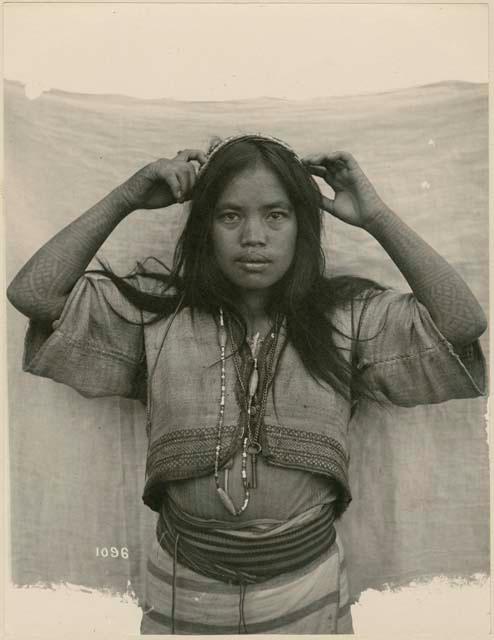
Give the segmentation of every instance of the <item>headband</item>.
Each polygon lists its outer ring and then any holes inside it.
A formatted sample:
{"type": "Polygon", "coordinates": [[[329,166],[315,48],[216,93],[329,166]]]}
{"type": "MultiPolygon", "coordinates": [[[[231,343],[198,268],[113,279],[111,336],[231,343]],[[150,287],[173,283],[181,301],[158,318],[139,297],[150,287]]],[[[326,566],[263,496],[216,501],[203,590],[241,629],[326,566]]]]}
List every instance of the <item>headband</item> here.
{"type": "Polygon", "coordinates": [[[259,134],[240,134],[242,135],[231,136],[224,139],[219,139],[212,144],[207,154],[207,160],[205,164],[200,167],[199,173],[203,171],[208,165],[211,160],[217,153],[217,152],[234,143],[242,141],[257,140],[273,142],[281,146],[290,152],[299,164],[303,165],[301,160],[290,145],[275,137],[259,134]]]}

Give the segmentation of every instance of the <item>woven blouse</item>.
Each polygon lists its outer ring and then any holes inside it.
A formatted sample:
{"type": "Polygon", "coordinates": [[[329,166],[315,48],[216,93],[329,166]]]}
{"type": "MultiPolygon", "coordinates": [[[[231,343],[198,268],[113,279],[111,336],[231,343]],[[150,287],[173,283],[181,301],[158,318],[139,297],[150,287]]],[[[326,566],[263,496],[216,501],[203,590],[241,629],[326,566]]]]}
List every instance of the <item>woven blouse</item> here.
{"type": "MultiPolygon", "coordinates": [[[[129,303],[109,280],[101,276],[85,275],[77,282],[72,291],[61,316],[53,325],[52,331],[31,321],[26,337],[23,370],[69,385],[86,397],[120,395],[145,401],[147,376],[145,352],[147,327],[142,326],[143,315],[129,303]]],[[[441,335],[426,309],[412,295],[385,289],[368,300],[364,310],[357,308],[356,322],[360,329],[361,341],[356,344],[354,355],[360,372],[369,387],[381,397],[393,403],[404,406],[442,402],[454,398],[474,397],[485,394],[485,361],[478,340],[458,351],[441,335]]],[[[338,491],[332,479],[293,465],[291,469],[268,464],[260,459],[258,488],[254,491],[244,521],[264,519],[271,522],[286,520],[317,504],[334,501],[338,491]]],[[[168,490],[186,511],[198,517],[240,521],[227,513],[216,498],[212,475],[202,473],[197,476],[169,481],[168,490]]],[[[341,310],[342,326],[348,332],[347,311],[341,310]]],[[[150,280],[138,278],[140,285],[150,289],[150,280]]],[[[177,316],[177,332],[185,323],[177,316]]],[[[238,485],[233,482],[232,491],[237,499],[238,485]]],[[[238,474],[238,459],[230,477],[238,474]]],[[[158,393],[152,401],[160,403],[158,393]]],[[[192,402],[195,390],[190,389],[192,402]]]]}

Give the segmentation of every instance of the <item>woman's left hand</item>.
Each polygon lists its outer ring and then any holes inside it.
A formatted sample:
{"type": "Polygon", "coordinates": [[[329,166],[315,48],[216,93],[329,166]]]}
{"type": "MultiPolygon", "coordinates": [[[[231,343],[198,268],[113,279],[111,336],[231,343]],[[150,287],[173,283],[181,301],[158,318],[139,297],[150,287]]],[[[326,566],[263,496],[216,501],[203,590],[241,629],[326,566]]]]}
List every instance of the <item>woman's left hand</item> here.
{"type": "Polygon", "coordinates": [[[365,228],[379,212],[387,207],[378,195],[373,186],[356,161],[350,153],[341,151],[330,153],[312,154],[303,158],[302,161],[313,175],[323,178],[335,193],[334,200],[323,196],[323,208],[328,212],[343,221],[354,226],[365,228]]]}

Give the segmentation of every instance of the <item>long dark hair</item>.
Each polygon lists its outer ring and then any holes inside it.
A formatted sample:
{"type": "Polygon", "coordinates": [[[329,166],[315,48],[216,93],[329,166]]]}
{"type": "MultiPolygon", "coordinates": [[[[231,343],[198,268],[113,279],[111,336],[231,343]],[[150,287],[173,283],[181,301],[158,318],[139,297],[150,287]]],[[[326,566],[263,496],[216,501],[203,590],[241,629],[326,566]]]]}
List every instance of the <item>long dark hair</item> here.
{"type": "MultiPolygon", "coordinates": [[[[145,262],[134,273],[163,282],[163,295],[152,295],[135,288],[127,278],[120,278],[106,265],[99,272],[110,278],[128,300],[141,310],[155,313],[155,321],[176,310],[177,305],[214,314],[222,307],[243,331],[246,337],[246,327],[238,308],[238,295],[234,286],[219,269],[213,250],[211,232],[214,209],[221,194],[233,178],[241,172],[260,163],[275,174],[285,189],[297,216],[297,234],[295,255],[289,270],[273,288],[267,312],[271,317],[281,316],[286,319],[287,340],[293,345],[309,374],[319,382],[324,382],[345,397],[373,396],[372,392],[355,375],[352,360],[348,361],[336,343],[335,335],[342,332],[333,323],[332,312],[344,305],[352,305],[355,300],[383,287],[371,280],[352,276],[328,277],[321,241],[322,225],[322,197],[317,185],[307,169],[289,148],[271,139],[253,136],[248,136],[225,143],[213,153],[209,161],[200,173],[194,186],[190,214],[176,246],[171,270],[166,274],[150,270],[145,262]]],[[[358,336],[346,336],[355,342],[358,336]]]]}

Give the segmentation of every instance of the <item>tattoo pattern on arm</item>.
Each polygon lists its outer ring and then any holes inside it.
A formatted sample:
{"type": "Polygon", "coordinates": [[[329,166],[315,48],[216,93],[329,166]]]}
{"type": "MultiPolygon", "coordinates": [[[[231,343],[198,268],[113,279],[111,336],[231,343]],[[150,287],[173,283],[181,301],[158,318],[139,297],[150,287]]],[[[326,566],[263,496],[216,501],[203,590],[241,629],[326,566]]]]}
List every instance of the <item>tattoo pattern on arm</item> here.
{"type": "Polygon", "coordinates": [[[43,322],[52,322],[60,316],[66,299],[76,281],[80,278],[100,247],[115,227],[128,213],[118,195],[113,192],[58,233],[41,248],[26,264],[19,272],[9,288],[13,304],[26,315],[43,322]]]}
{"type": "Polygon", "coordinates": [[[453,343],[466,344],[477,338],[484,328],[484,315],[477,300],[465,282],[452,266],[415,232],[390,210],[385,210],[374,219],[367,228],[380,243],[393,260],[408,282],[415,296],[428,310],[442,334],[453,343]]]}

